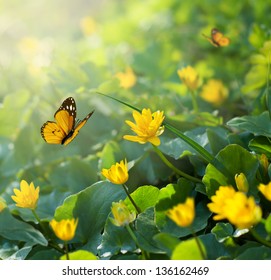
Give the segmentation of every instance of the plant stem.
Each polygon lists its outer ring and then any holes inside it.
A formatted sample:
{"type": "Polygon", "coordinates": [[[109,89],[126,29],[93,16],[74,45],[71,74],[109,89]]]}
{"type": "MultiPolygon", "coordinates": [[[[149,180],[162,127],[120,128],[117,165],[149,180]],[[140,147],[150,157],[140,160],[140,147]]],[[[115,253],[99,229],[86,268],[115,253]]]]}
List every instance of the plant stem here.
{"type": "Polygon", "coordinates": [[[250,231],[252,235],[257,241],[266,246],[271,248],[271,242],[269,242],[264,239],[252,228],[251,227],[250,231]]]}
{"type": "Polygon", "coordinates": [[[38,223],[41,225],[41,221],[39,217],[34,209],[31,209],[33,214],[35,217],[38,223]]]}
{"type": "Polygon", "coordinates": [[[65,249],[66,259],[69,260],[70,259],[69,256],[68,249],[68,245],[65,241],[64,245],[65,249]]]}
{"type": "Polygon", "coordinates": [[[200,241],[198,237],[194,231],[192,227],[190,228],[193,236],[194,237],[198,247],[203,260],[206,260],[207,258],[205,253],[201,245],[200,241]]]}
{"type": "Polygon", "coordinates": [[[47,227],[46,228],[37,214],[35,210],[36,209],[31,209],[33,214],[41,228],[42,228],[43,232],[43,233],[45,236],[49,236],[48,230],[47,227]]]}
{"type": "Polygon", "coordinates": [[[127,230],[137,246],[141,251],[143,259],[147,260],[148,258],[147,253],[141,248],[140,247],[140,246],[136,237],[129,224],[125,226],[127,230]]]}
{"type": "Polygon", "coordinates": [[[154,150],[164,163],[170,168],[177,174],[189,180],[197,183],[201,183],[202,181],[199,179],[188,174],[187,174],[184,172],[175,167],[165,156],[154,144],[153,146],[154,150]]]}
{"type": "Polygon", "coordinates": [[[131,203],[132,203],[136,210],[137,214],[140,214],[141,212],[140,208],[138,207],[133,199],[129,193],[126,185],[124,184],[122,185],[131,203]]]}
{"type": "Polygon", "coordinates": [[[196,97],[195,91],[191,90],[190,91],[192,98],[192,100],[193,108],[195,112],[198,112],[198,105],[196,97]]]}

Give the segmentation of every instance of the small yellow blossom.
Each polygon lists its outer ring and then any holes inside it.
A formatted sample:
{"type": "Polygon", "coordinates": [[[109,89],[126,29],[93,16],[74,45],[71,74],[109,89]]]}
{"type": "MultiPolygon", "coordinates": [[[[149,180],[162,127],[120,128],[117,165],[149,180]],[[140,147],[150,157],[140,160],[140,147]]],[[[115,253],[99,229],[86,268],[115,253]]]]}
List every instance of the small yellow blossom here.
{"type": "Polygon", "coordinates": [[[258,223],[259,223],[262,217],[262,211],[260,207],[256,204],[254,198],[252,197],[248,197],[242,192],[236,192],[232,198],[227,200],[225,203],[224,212],[226,217],[229,221],[230,223],[234,225],[239,229],[244,229],[249,228],[258,223]]]}
{"type": "Polygon", "coordinates": [[[264,154],[262,154],[259,159],[260,165],[262,166],[264,173],[265,174],[269,173],[268,172],[268,170],[269,162],[267,156],[264,154]]]}
{"type": "Polygon", "coordinates": [[[206,85],[204,85],[201,93],[201,97],[208,102],[214,104],[212,105],[218,106],[222,104],[228,96],[228,90],[223,84],[220,80],[219,80],[212,79],[208,81],[206,85]]]}
{"type": "Polygon", "coordinates": [[[199,81],[198,74],[194,68],[190,66],[189,66],[182,68],[180,71],[180,68],[177,72],[178,75],[182,82],[186,85],[188,89],[193,90],[197,89],[199,85],[199,81]]]}
{"type": "Polygon", "coordinates": [[[24,208],[28,208],[33,210],[36,208],[39,197],[39,187],[35,188],[33,182],[30,183],[30,185],[24,180],[23,179],[20,183],[20,190],[16,189],[13,189],[15,195],[11,196],[14,201],[16,202],[16,206],[24,208]]]}
{"type": "Polygon", "coordinates": [[[97,28],[97,24],[95,20],[91,17],[85,17],[80,20],[80,26],[83,33],[87,36],[89,36],[95,32],[97,28]]]}
{"type": "Polygon", "coordinates": [[[142,113],[140,113],[136,111],[133,112],[133,117],[135,121],[135,123],[134,123],[130,121],[126,120],[126,122],[137,135],[135,136],[129,135],[125,135],[123,138],[130,141],[137,142],[141,144],[144,144],[148,142],[156,146],[160,146],[160,140],[158,136],[159,136],[164,132],[164,128],[162,125],[162,123],[165,117],[163,113],[163,111],[157,111],[153,113],[152,113],[150,109],[144,109],[143,108],[142,113]]]}
{"type": "Polygon", "coordinates": [[[123,226],[127,225],[135,220],[136,216],[137,215],[133,212],[131,213],[126,205],[123,201],[119,201],[118,203],[114,203],[113,201],[111,209],[114,219],[111,219],[112,223],[117,226],[123,226]]]}
{"type": "Polygon", "coordinates": [[[192,198],[187,198],[186,201],[175,206],[171,209],[166,212],[167,216],[172,220],[179,226],[184,227],[186,227],[192,224],[193,221],[195,216],[195,212],[194,199],[192,198]]]}
{"type": "Polygon", "coordinates": [[[74,219],[64,219],[60,221],[56,221],[55,219],[51,220],[50,225],[52,228],[56,236],[60,239],[64,241],[68,241],[74,238],[76,230],[78,223],[78,218],[76,219],[72,218],[74,219]]]}
{"type": "Polygon", "coordinates": [[[0,214],[7,206],[6,201],[1,197],[0,198],[0,214]]]}
{"type": "Polygon", "coordinates": [[[128,166],[126,158],[124,162],[123,159],[121,162],[111,166],[109,169],[102,169],[102,175],[106,177],[109,181],[115,184],[122,184],[126,183],[129,177],[128,172],[128,166]]]}
{"type": "Polygon", "coordinates": [[[212,202],[207,205],[210,211],[216,214],[218,214],[213,217],[214,220],[218,220],[225,219],[226,217],[224,210],[225,204],[227,200],[232,198],[236,192],[232,186],[220,186],[218,190],[216,191],[215,195],[212,196],[211,199],[212,202]]]}
{"type": "Polygon", "coordinates": [[[261,184],[258,186],[258,188],[263,195],[264,195],[267,200],[271,201],[271,183],[270,181],[267,185],[261,184]]]}
{"type": "Polygon", "coordinates": [[[239,173],[241,174],[237,174],[235,175],[235,179],[236,185],[238,190],[247,193],[249,189],[249,185],[246,177],[244,174],[245,173],[239,173]]]}
{"type": "Polygon", "coordinates": [[[118,80],[119,80],[120,84],[121,87],[127,89],[131,88],[136,84],[137,78],[132,68],[127,66],[125,72],[119,72],[115,75],[118,80]]]}

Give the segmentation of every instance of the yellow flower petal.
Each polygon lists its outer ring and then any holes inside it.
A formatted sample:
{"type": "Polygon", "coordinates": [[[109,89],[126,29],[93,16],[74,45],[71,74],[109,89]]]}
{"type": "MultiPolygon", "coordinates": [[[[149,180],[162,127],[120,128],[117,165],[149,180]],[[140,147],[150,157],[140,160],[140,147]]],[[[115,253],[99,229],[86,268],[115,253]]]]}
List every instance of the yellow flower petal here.
{"type": "Polygon", "coordinates": [[[76,219],[72,218],[74,219],[64,219],[60,221],[56,221],[54,218],[50,223],[50,227],[51,226],[56,236],[60,239],[64,241],[68,241],[74,238],[76,229],[78,224],[78,218],[76,219]]]}
{"type": "Polygon", "coordinates": [[[123,159],[121,162],[111,166],[109,169],[102,169],[102,175],[108,179],[111,182],[115,184],[123,184],[128,180],[129,176],[128,171],[128,166],[126,158],[124,162],[123,159]]]}
{"type": "Polygon", "coordinates": [[[195,212],[194,199],[192,198],[187,198],[185,202],[177,205],[171,209],[166,212],[167,216],[171,219],[178,225],[182,227],[186,227],[192,224],[193,221],[195,217],[195,212]]]}
{"type": "Polygon", "coordinates": [[[35,188],[33,183],[31,181],[30,185],[24,180],[22,180],[20,184],[20,190],[16,189],[13,190],[15,195],[11,196],[12,199],[16,202],[16,206],[24,208],[34,209],[36,208],[39,197],[39,187],[35,188]]]}
{"type": "Polygon", "coordinates": [[[141,113],[137,111],[133,111],[133,117],[135,121],[135,123],[132,122],[127,120],[125,122],[129,125],[131,129],[136,135],[137,136],[129,135],[125,135],[123,138],[130,141],[137,142],[141,144],[145,144],[145,143],[149,142],[156,146],[160,145],[160,139],[157,137],[159,136],[163,133],[164,129],[163,125],[162,127],[162,121],[163,123],[165,117],[162,111],[159,111],[152,113],[150,109],[148,109],[144,108],[141,113]]]}

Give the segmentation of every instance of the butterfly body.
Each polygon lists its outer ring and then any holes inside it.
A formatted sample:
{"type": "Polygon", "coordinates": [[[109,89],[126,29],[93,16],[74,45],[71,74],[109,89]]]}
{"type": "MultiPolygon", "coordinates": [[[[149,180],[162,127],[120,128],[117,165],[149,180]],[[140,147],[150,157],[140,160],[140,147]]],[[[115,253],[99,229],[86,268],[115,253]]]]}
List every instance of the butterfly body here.
{"type": "Polygon", "coordinates": [[[224,36],[218,29],[214,28],[211,31],[211,37],[209,37],[204,34],[202,34],[210,43],[216,47],[225,47],[229,45],[230,44],[230,40],[229,38],[224,36]]]}
{"type": "Polygon", "coordinates": [[[70,98],[65,99],[59,109],[54,113],[55,122],[51,121],[46,121],[41,128],[41,134],[43,138],[47,143],[52,144],[59,144],[66,145],[70,143],[78,134],[80,129],[84,126],[93,113],[94,111],[90,112],[81,122],[80,120],[76,121],[76,105],[75,101],[72,97],[68,97],[70,98]]]}

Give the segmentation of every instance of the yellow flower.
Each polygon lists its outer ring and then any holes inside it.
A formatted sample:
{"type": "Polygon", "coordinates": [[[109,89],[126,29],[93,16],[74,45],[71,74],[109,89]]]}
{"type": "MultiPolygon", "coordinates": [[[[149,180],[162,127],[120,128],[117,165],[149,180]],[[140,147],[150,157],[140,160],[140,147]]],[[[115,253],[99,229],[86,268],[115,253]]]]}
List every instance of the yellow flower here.
{"type": "Polygon", "coordinates": [[[265,174],[269,173],[268,172],[268,170],[269,162],[267,156],[264,154],[262,154],[259,159],[260,164],[262,167],[265,174]]]}
{"type": "Polygon", "coordinates": [[[215,195],[212,196],[211,199],[212,202],[207,205],[210,211],[216,214],[218,214],[213,217],[214,220],[218,220],[225,219],[226,217],[224,210],[225,204],[227,200],[232,198],[236,192],[232,186],[220,186],[218,190],[216,191],[215,195]]]}
{"type": "Polygon", "coordinates": [[[182,68],[180,71],[180,68],[177,72],[182,82],[186,85],[188,89],[193,90],[197,89],[199,85],[198,73],[196,71],[193,67],[189,66],[182,68]]]}
{"type": "Polygon", "coordinates": [[[78,218],[76,219],[72,218],[74,219],[64,219],[60,221],[59,222],[54,219],[50,222],[50,226],[51,226],[56,236],[60,239],[64,241],[68,241],[74,238],[76,229],[78,224],[78,218]]]}
{"type": "Polygon", "coordinates": [[[270,181],[267,185],[261,184],[258,186],[258,188],[263,195],[264,195],[267,200],[271,201],[271,183],[270,181]]]}
{"type": "Polygon", "coordinates": [[[80,20],[80,26],[83,33],[87,36],[91,35],[92,34],[96,31],[97,27],[97,23],[96,22],[92,17],[85,17],[80,20]]]}
{"type": "Polygon", "coordinates": [[[0,198],[0,214],[7,206],[6,201],[1,197],[0,198]]]}
{"type": "Polygon", "coordinates": [[[208,81],[206,85],[204,85],[201,93],[201,97],[208,102],[214,104],[212,105],[218,106],[222,104],[228,96],[228,90],[223,84],[220,80],[219,80],[212,79],[208,81]]]}
{"type": "Polygon", "coordinates": [[[111,209],[114,219],[111,219],[112,223],[117,226],[123,226],[127,225],[135,220],[136,216],[135,212],[131,213],[126,205],[123,201],[119,201],[118,203],[114,203],[113,201],[111,209]]]}
{"type": "Polygon", "coordinates": [[[119,72],[115,75],[120,82],[120,86],[126,89],[128,89],[132,87],[136,84],[136,80],[137,80],[136,76],[132,68],[130,67],[126,67],[126,71],[124,72],[119,72]]]}
{"type": "Polygon", "coordinates": [[[24,208],[28,208],[33,210],[36,208],[39,197],[39,187],[35,188],[33,182],[30,183],[30,185],[24,180],[22,180],[20,184],[20,189],[22,190],[14,189],[13,190],[15,194],[16,195],[11,196],[14,201],[16,202],[16,206],[24,208]]]}
{"type": "Polygon", "coordinates": [[[262,216],[262,212],[261,208],[258,205],[257,206],[253,197],[248,197],[242,192],[236,192],[232,198],[228,199],[225,203],[224,212],[226,217],[229,221],[231,223],[240,229],[244,229],[249,228],[256,224],[260,222],[262,216]]]}
{"type": "Polygon", "coordinates": [[[160,140],[158,136],[162,134],[164,130],[164,126],[161,126],[163,121],[165,117],[163,113],[163,111],[157,111],[153,113],[152,113],[150,109],[143,109],[142,114],[136,111],[133,112],[133,117],[135,121],[135,123],[134,123],[130,121],[126,120],[126,122],[137,135],[135,136],[129,135],[125,135],[123,138],[130,141],[137,142],[141,144],[144,144],[148,142],[156,146],[160,146],[160,140]]]}
{"type": "Polygon", "coordinates": [[[126,158],[124,162],[123,159],[121,162],[111,166],[109,169],[102,169],[102,175],[108,179],[111,182],[115,184],[123,184],[127,181],[129,177],[128,172],[128,166],[126,158]]]}
{"type": "Polygon", "coordinates": [[[172,220],[179,226],[184,227],[191,225],[194,219],[195,215],[194,199],[192,198],[187,198],[186,201],[175,206],[171,209],[166,212],[166,215],[172,220]]]}
{"type": "Polygon", "coordinates": [[[246,193],[247,191],[248,193],[249,187],[248,182],[246,176],[245,177],[244,173],[239,173],[241,174],[237,174],[235,175],[235,179],[236,185],[238,190],[246,193]]]}

